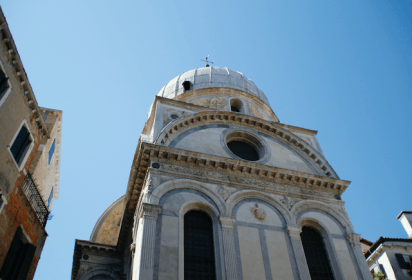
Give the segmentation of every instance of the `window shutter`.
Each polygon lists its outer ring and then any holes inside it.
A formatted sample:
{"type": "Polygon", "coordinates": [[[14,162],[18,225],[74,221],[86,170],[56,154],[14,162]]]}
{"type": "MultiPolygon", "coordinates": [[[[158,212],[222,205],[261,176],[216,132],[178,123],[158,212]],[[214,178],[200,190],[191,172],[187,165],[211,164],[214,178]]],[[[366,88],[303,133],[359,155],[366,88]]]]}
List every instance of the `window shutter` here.
{"type": "Polygon", "coordinates": [[[17,279],[20,280],[26,280],[34,255],[36,248],[37,247],[33,245],[29,243],[25,245],[26,253],[24,257],[23,262],[19,275],[17,279]]]}
{"type": "Polygon", "coordinates": [[[410,264],[406,262],[402,254],[395,254],[395,256],[398,262],[401,269],[408,269],[410,268],[410,264]]]}
{"type": "Polygon", "coordinates": [[[8,79],[3,71],[0,70],[0,99],[2,98],[8,87],[8,79]]]}
{"type": "Polygon", "coordinates": [[[0,272],[0,277],[3,279],[11,279],[13,273],[15,272],[11,270],[16,268],[15,267],[16,261],[18,261],[18,259],[24,246],[21,240],[22,231],[20,227],[18,227],[12,242],[10,246],[5,260],[3,264],[3,266],[0,272]]]}
{"type": "Polygon", "coordinates": [[[24,126],[22,126],[22,127],[11,147],[10,150],[19,166],[21,164],[31,142],[29,130],[24,126]]]}

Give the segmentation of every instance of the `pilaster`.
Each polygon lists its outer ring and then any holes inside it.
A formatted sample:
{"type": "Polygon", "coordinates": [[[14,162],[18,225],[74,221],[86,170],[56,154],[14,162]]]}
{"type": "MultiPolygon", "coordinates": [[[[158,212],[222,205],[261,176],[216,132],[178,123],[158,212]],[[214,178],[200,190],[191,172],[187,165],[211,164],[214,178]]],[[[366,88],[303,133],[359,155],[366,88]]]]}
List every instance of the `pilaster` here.
{"type": "Polygon", "coordinates": [[[348,233],[347,232],[346,237],[352,248],[356,259],[356,261],[360,269],[363,279],[372,279],[372,277],[367,264],[361,248],[360,238],[360,234],[352,233],[348,233]]]}
{"type": "Polygon", "coordinates": [[[154,255],[155,242],[156,234],[156,225],[159,213],[161,213],[162,207],[158,205],[143,203],[137,218],[138,218],[136,239],[132,241],[135,245],[135,251],[133,265],[133,273],[132,280],[143,279],[153,279],[154,255]]]}
{"type": "Polygon", "coordinates": [[[286,226],[286,230],[288,233],[291,240],[292,245],[295,258],[298,269],[300,279],[302,280],[311,279],[303,247],[301,240],[300,234],[302,231],[302,227],[294,226],[286,226]]]}
{"type": "Polygon", "coordinates": [[[225,257],[225,261],[226,275],[228,280],[232,280],[238,279],[237,258],[235,249],[234,236],[234,232],[233,232],[235,221],[236,221],[234,217],[219,216],[219,220],[222,227],[223,239],[223,244],[225,257]]]}

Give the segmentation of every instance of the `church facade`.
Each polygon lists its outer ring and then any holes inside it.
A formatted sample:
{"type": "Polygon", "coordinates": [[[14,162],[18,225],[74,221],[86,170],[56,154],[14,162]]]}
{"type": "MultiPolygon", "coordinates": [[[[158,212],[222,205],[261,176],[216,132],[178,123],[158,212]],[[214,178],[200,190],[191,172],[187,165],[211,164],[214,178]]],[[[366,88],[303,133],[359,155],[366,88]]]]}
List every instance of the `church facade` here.
{"type": "Polygon", "coordinates": [[[133,161],[126,193],[109,207],[98,220],[89,241],[76,240],[71,279],[87,280],[94,279],[274,279],[372,279],[361,249],[359,234],[355,233],[341,197],[350,182],[341,180],[325,158],[316,136],[316,131],[280,123],[263,92],[240,72],[220,67],[204,67],[186,72],[173,79],[160,90],[151,106],[133,161]]]}

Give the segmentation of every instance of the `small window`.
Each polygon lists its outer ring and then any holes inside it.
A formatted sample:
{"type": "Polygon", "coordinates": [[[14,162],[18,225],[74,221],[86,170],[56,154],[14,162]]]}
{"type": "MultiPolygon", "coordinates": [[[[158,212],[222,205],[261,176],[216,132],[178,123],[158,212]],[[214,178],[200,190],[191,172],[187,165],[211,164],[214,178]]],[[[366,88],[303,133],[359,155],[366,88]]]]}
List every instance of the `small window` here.
{"type": "Polygon", "coordinates": [[[32,262],[36,248],[35,246],[29,243],[22,231],[22,228],[18,227],[8,251],[2,267],[0,271],[0,279],[26,279],[29,271],[30,266],[32,262]]]}
{"type": "Polygon", "coordinates": [[[8,79],[5,73],[0,69],[0,98],[1,100],[9,88],[8,79]]]}
{"type": "Polygon", "coordinates": [[[185,91],[187,91],[191,89],[192,85],[193,84],[189,81],[186,81],[182,83],[184,90],[185,91]]]}
{"type": "Polygon", "coordinates": [[[176,114],[171,114],[170,118],[171,116],[171,119],[177,119],[179,116],[176,114]]]}
{"type": "Polygon", "coordinates": [[[49,164],[50,164],[52,158],[55,150],[55,139],[54,139],[49,151],[48,165],[49,164]]]}
{"type": "Polygon", "coordinates": [[[23,125],[20,130],[12,145],[11,144],[10,150],[18,166],[20,167],[29,149],[32,142],[32,141],[29,130],[27,129],[25,125],[23,125]]]}
{"type": "Polygon", "coordinates": [[[231,106],[231,111],[234,112],[240,112],[239,108],[236,106],[231,106]]]}
{"type": "Polygon", "coordinates": [[[50,205],[53,197],[54,187],[53,185],[47,202],[47,207],[49,208],[50,205]]]}
{"type": "Polygon", "coordinates": [[[245,111],[244,110],[243,107],[244,109],[243,102],[241,100],[234,98],[233,97],[230,101],[230,107],[232,112],[237,112],[241,113],[245,111]]]}

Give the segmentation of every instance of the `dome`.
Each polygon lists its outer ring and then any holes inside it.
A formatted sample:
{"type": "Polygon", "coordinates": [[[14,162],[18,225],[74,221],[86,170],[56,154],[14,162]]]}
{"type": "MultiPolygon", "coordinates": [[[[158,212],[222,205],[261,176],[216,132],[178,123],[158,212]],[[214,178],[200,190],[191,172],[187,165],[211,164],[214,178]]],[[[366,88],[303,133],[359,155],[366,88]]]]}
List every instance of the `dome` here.
{"type": "Polygon", "coordinates": [[[242,73],[223,67],[204,67],[188,71],[176,77],[170,81],[161,89],[157,95],[163,97],[171,99],[188,91],[209,88],[227,88],[239,90],[250,94],[260,99],[268,105],[270,104],[263,92],[257,88],[253,81],[245,77],[242,73]],[[185,90],[183,82],[191,82],[189,83],[185,83],[186,88],[185,90]]]}

